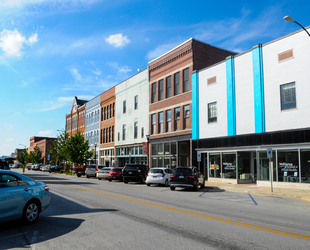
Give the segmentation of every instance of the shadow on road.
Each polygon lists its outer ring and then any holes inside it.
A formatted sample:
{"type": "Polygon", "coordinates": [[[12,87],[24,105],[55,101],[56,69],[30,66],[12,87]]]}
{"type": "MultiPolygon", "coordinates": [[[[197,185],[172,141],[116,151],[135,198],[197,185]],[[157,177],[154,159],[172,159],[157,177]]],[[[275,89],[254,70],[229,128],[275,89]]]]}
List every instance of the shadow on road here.
{"type": "Polygon", "coordinates": [[[118,210],[100,207],[98,208],[89,208],[86,203],[85,206],[55,194],[51,192],[51,202],[49,208],[41,213],[38,221],[34,224],[30,225],[26,225],[19,221],[8,222],[0,224],[0,249],[29,248],[31,244],[39,243],[45,241],[51,240],[61,236],[65,235],[78,228],[86,220],[78,217],[86,217],[81,214],[88,214],[99,213],[93,216],[100,216],[100,213],[110,212],[114,212],[118,210]]]}

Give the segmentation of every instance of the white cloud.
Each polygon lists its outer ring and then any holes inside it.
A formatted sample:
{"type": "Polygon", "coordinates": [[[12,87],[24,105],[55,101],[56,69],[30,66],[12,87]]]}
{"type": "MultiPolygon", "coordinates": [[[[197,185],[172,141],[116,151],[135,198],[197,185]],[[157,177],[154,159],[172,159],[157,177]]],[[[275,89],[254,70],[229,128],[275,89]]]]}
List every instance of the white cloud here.
{"type": "Polygon", "coordinates": [[[102,71],[101,71],[98,69],[94,70],[92,70],[93,73],[97,75],[101,75],[102,71]]]}
{"type": "Polygon", "coordinates": [[[7,138],[6,141],[13,141],[15,139],[11,138],[7,138]]]}
{"type": "Polygon", "coordinates": [[[111,35],[107,38],[104,40],[111,45],[112,45],[117,48],[125,46],[125,45],[130,43],[130,40],[126,37],[128,36],[124,36],[121,34],[114,34],[116,35],[111,35]]]}
{"type": "Polygon", "coordinates": [[[1,0],[0,3],[0,7],[13,8],[21,8],[33,5],[52,4],[54,4],[58,6],[64,6],[62,7],[70,6],[89,5],[102,1],[103,0],[1,0]]]}
{"type": "Polygon", "coordinates": [[[6,127],[12,128],[13,126],[10,124],[5,124],[6,127]]]}
{"type": "Polygon", "coordinates": [[[14,56],[18,57],[22,55],[23,44],[26,43],[31,44],[38,41],[38,36],[39,35],[35,34],[28,39],[30,40],[26,40],[26,38],[20,33],[16,29],[13,31],[8,30],[4,29],[0,34],[0,48],[3,50],[5,55],[9,57],[14,56]]]}
{"type": "Polygon", "coordinates": [[[125,65],[126,66],[119,66],[118,63],[114,62],[111,62],[107,64],[110,66],[120,74],[124,74],[128,73],[132,71],[129,67],[125,65]]]}
{"type": "Polygon", "coordinates": [[[23,48],[23,44],[26,40],[24,36],[23,36],[15,29],[14,31],[4,30],[1,32],[0,37],[0,48],[4,51],[5,55],[10,56],[21,56],[21,49],[23,48]]]}
{"type": "Polygon", "coordinates": [[[30,44],[31,44],[38,41],[38,36],[36,32],[35,34],[30,37],[29,40],[30,44]]]}
{"type": "Polygon", "coordinates": [[[39,131],[38,134],[40,136],[47,136],[52,134],[53,132],[53,130],[49,130],[45,131],[39,131]]]}

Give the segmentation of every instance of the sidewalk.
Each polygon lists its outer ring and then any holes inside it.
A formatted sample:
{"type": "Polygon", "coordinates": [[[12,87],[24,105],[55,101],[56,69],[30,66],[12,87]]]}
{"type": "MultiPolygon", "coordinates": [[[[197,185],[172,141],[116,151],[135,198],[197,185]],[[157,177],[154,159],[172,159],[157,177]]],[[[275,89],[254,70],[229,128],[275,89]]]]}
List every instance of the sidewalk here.
{"type": "Polygon", "coordinates": [[[233,184],[218,182],[213,180],[211,181],[206,181],[205,184],[206,188],[217,190],[219,190],[229,192],[237,192],[251,194],[267,195],[269,196],[284,197],[294,199],[298,201],[302,202],[308,205],[310,205],[310,188],[308,189],[302,189],[281,187],[273,187],[273,192],[271,192],[271,187],[262,186],[258,186],[255,184],[233,184]]]}

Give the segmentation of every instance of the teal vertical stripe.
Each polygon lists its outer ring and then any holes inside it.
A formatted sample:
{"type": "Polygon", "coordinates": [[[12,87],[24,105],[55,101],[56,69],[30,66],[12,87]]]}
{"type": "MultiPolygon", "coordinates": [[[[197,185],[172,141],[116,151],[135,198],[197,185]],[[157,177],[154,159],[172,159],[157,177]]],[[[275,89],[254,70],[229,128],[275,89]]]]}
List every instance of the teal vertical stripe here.
{"type": "Polygon", "coordinates": [[[192,139],[195,140],[199,139],[199,74],[196,70],[192,75],[192,139]]]}
{"type": "Polygon", "coordinates": [[[264,94],[264,85],[263,64],[262,45],[260,44],[257,46],[253,47],[252,51],[253,71],[254,96],[254,101],[255,133],[261,133],[265,132],[265,115],[264,94]]]}
{"type": "Polygon", "coordinates": [[[236,114],[235,93],[235,75],[234,58],[231,56],[226,59],[226,71],[227,91],[227,135],[229,136],[236,135],[236,114]]]}

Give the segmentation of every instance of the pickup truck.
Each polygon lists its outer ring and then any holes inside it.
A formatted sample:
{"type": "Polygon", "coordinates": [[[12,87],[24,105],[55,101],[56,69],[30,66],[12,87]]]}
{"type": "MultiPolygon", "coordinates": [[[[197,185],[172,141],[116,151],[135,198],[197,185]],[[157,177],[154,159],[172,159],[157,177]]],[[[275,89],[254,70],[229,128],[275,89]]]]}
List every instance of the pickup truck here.
{"type": "Polygon", "coordinates": [[[82,177],[80,176],[85,175],[85,171],[87,167],[88,166],[84,166],[82,169],[82,167],[78,168],[78,167],[73,169],[74,173],[78,176],[76,177],[82,177]]]}

